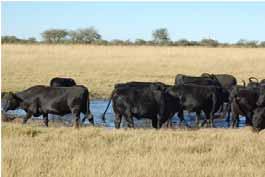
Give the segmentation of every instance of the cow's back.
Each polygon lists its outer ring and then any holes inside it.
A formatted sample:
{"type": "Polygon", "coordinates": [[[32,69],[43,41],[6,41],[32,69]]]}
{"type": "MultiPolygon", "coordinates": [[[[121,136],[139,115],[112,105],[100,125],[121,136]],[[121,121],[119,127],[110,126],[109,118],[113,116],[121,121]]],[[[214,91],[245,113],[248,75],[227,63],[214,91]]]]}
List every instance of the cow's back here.
{"type": "Polygon", "coordinates": [[[70,78],[62,78],[57,77],[53,78],[50,82],[50,86],[53,87],[71,87],[76,85],[76,81],[75,83],[74,79],[70,78]]]}

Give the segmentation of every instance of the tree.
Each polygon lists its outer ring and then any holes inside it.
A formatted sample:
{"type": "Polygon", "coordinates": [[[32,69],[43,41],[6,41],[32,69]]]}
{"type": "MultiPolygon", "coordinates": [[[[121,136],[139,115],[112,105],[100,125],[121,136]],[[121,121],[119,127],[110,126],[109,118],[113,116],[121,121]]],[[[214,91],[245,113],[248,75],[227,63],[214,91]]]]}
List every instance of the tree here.
{"type": "Polygon", "coordinates": [[[68,36],[69,36],[71,41],[74,43],[94,43],[96,41],[101,39],[101,36],[94,27],[89,27],[91,28],[85,28],[79,29],[75,31],[70,31],[68,32],[68,36]]]}
{"type": "Polygon", "coordinates": [[[162,28],[154,30],[152,34],[154,42],[158,44],[165,44],[169,43],[170,39],[169,37],[168,30],[165,28],[162,28]]]}
{"type": "Polygon", "coordinates": [[[250,47],[258,47],[258,41],[252,40],[253,41],[243,40],[245,39],[241,39],[235,44],[239,46],[250,47]]]}
{"type": "Polygon", "coordinates": [[[96,29],[93,28],[95,27],[92,27],[88,28],[80,29],[77,31],[80,38],[83,43],[91,43],[97,40],[101,39],[101,35],[99,34],[98,33],[96,29]]]}
{"type": "Polygon", "coordinates": [[[68,34],[68,32],[66,30],[62,29],[49,29],[51,30],[47,30],[45,31],[41,34],[45,42],[52,43],[57,43],[62,42],[63,38],[64,40],[65,38],[68,34]]]}
{"type": "Polygon", "coordinates": [[[68,32],[68,36],[69,36],[71,41],[74,43],[81,43],[82,42],[82,38],[81,34],[77,31],[72,31],[74,30],[68,32]]]}
{"type": "Polygon", "coordinates": [[[1,43],[16,43],[22,41],[19,39],[15,36],[2,36],[1,39],[1,43]]]}

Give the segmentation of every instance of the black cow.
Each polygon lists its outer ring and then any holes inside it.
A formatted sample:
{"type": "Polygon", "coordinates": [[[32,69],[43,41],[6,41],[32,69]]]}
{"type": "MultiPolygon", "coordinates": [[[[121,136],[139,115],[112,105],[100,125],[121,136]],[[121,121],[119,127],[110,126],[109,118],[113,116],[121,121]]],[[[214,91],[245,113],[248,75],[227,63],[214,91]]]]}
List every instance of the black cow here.
{"type": "MultiPolygon", "coordinates": [[[[160,82],[147,82],[131,81],[133,82],[122,83],[118,83],[114,85],[114,89],[123,88],[143,88],[150,87],[150,86],[155,89],[159,89],[164,90],[169,86],[165,84],[160,82]]],[[[107,107],[102,116],[102,120],[106,119],[105,118],[105,115],[108,109],[108,108],[110,105],[112,97],[112,94],[111,97],[110,96],[109,101],[107,107]]]]}
{"type": "Polygon", "coordinates": [[[252,121],[253,113],[254,109],[257,107],[256,103],[258,99],[259,95],[259,92],[255,89],[247,87],[246,88],[238,87],[234,87],[230,95],[230,101],[232,113],[232,127],[238,126],[239,122],[239,115],[245,116],[246,118],[246,125],[252,125],[252,121]]]}
{"type": "Polygon", "coordinates": [[[253,121],[253,126],[256,130],[261,131],[259,130],[265,129],[265,107],[259,107],[255,109],[254,112],[253,118],[252,123],[253,121]]]}
{"type": "MultiPolygon", "coordinates": [[[[216,76],[212,74],[208,74],[204,73],[204,76],[191,76],[180,74],[176,75],[175,82],[175,84],[176,86],[186,84],[194,84],[204,86],[216,86],[227,90],[227,92],[231,91],[229,90],[225,87],[223,87],[216,76]]],[[[229,103],[225,101],[224,103],[227,103],[225,109],[228,113],[227,122],[230,118],[230,108],[229,103]]],[[[229,99],[229,94],[225,94],[224,96],[227,96],[223,99],[228,101],[229,99]]],[[[225,104],[223,104],[222,106],[221,104],[220,110],[222,113],[225,104]]],[[[223,81],[223,83],[224,85],[228,83],[223,81]]],[[[223,78],[222,80],[224,80],[223,78]]]]}
{"type": "Polygon", "coordinates": [[[185,84],[189,84],[206,85],[206,86],[211,85],[220,86],[221,88],[221,85],[217,79],[215,78],[210,77],[206,76],[208,77],[196,76],[190,76],[181,74],[177,74],[175,78],[175,84],[176,86],[185,84]]]}
{"type": "Polygon", "coordinates": [[[40,86],[34,86],[21,92],[15,93],[10,92],[10,93],[5,95],[2,99],[2,105],[4,111],[13,110],[19,108],[25,110],[27,114],[22,123],[26,123],[28,119],[32,116],[38,116],[43,115],[44,122],[47,127],[48,125],[48,114],[51,113],[51,114],[64,115],[69,113],[73,113],[73,118],[75,122],[75,127],[79,127],[80,112],[86,114],[82,121],[86,118],[93,124],[94,123],[93,116],[90,111],[89,106],[89,93],[87,88],[83,86],[67,87],[52,87],[44,86],[38,85],[40,86]]]}
{"type": "MultiPolygon", "coordinates": [[[[231,90],[232,92],[233,87],[237,85],[237,81],[235,77],[233,75],[227,74],[214,74],[204,73],[200,76],[205,77],[207,77],[215,79],[217,79],[219,83],[220,83],[222,87],[226,89],[229,93],[230,94],[231,90]]],[[[225,112],[229,113],[228,114],[226,121],[229,122],[230,122],[230,117],[231,107],[228,101],[225,108],[225,112]]],[[[228,100],[229,100],[229,96],[228,98],[225,99],[228,100]]]]}
{"type": "MultiPolygon", "coordinates": [[[[124,116],[128,123],[128,127],[134,127],[133,117],[140,119],[141,118],[147,118],[152,120],[152,126],[155,128],[159,128],[179,110],[179,99],[173,97],[166,91],[160,90],[162,89],[156,88],[151,83],[151,86],[141,87],[127,87],[129,86],[115,88],[112,93],[109,103],[112,101],[113,103],[113,108],[115,115],[115,128],[120,128],[121,118],[124,116]]],[[[103,121],[105,121],[103,115],[103,121]]],[[[109,108],[107,106],[106,110],[109,108]]]]}
{"type": "Polygon", "coordinates": [[[50,82],[50,86],[53,87],[71,87],[76,85],[76,81],[75,83],[74,79],[70,78],[62,78],[57,77],[53,78],[50,82]]]}
{"type": "Polygon", "coordinates": [[[228,92],[224,89],[220,87],[216,86],[205,86],[193,84],[182,84],[184,85],[180,85],[172,87],[169,92],[172,95],[179,98],[180,100],[181,110],[179,114],[179,115],[183,117],[183,110],[187,110],[190,112],[196,112],[196,125],[199,126],[200,114],[202,110],[204,112],[206,116],[206,120],[202,123],[202,127],[206,122],[212,127],[214,126],[213,122],[214,114],[220,107],[223,103],[227,97],[228,92]]]}
{"type": "Polygon", "coordinates": [[[222,87],[228,90],[230,90],[234,87],[233,86],[237,85],[237,81],[235,77],[231,75],[227,74],[212,74],[204,73],[200,76],[204,77],[215,78],[218,80],[222,87]]]}

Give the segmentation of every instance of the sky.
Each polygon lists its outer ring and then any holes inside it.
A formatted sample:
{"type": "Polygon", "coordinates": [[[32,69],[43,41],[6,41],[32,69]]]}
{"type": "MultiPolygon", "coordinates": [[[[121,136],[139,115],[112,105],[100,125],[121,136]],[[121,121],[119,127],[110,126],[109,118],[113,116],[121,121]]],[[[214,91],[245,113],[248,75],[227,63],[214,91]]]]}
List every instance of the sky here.
{"type": "Polygon", "coordinates": [[[202,3],[194,2],[190,2],[186,3],[182,2],[117,2],[113,3],[107,2],[1,2],[1,35],[14,35],[20,38],[36,37],[39,41],[41,37],[40,33],[48,29],[62,29],[73,30],[92,26],[96,28],[103,39],[110,40],[114,39],[133,40],[139,38],[147,40],[152,40],[152,31],[158,28],[167,28],[169,32],[171,40],[185,39],[198,41],[204,38],[210,38],[215,39],[221,42],[236,42],[241,39],[265,41],[265,2],[255,2],[257,3],[243,2],[239,3],[225,2],[218,3],[214,2],[206,2],[202,3]]]}

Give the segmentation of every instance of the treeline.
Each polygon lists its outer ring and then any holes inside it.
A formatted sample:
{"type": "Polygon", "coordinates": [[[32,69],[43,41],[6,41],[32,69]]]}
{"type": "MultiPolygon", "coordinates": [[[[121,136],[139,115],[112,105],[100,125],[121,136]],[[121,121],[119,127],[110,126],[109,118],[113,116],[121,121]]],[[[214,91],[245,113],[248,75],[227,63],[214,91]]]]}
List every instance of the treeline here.
{"type": "Polygon", "coordinates": [[[37,43],[60,44],[83,44],[106,45],[142,45],[165,46],[195,46],[218,47],[234,47],[232,46],[239,47],[254,47],[252,48],[261,47],[265,47],[265,41],[253,41],[241,39],[236,43],[222,43],[216,40],[208,38],[200,41],[193,41],[185,39],[181,39],[176,41],[171,40],[169,36],[168,29],[164,28],[157,29],[152,32],[152,40],[136,39],[135,41],[115,39],[110,41],[102,39],[102,37],[94,27],[89,27],[91,28],[86,28],[74,30],[56,29],[52,29],[46,30],[41,33],[42,39],[41,41],[37,41],[36,38],[32,37],[27,39],[21,39],[14,36],[1,36],[1,43],[15,43],[30,44],[37,43]]]}

